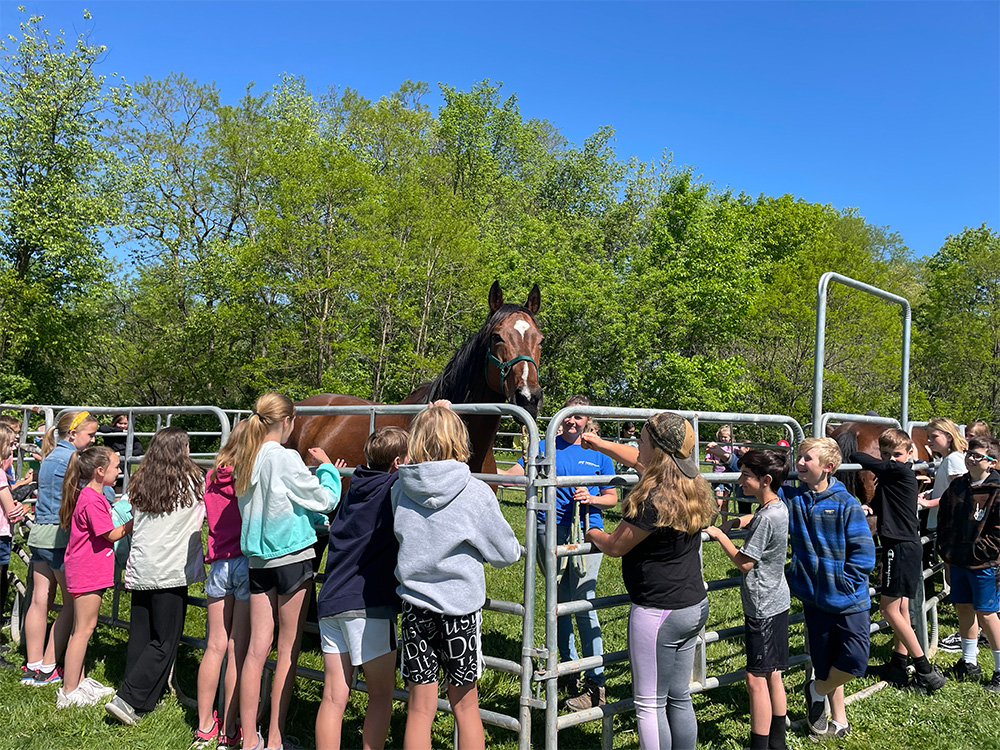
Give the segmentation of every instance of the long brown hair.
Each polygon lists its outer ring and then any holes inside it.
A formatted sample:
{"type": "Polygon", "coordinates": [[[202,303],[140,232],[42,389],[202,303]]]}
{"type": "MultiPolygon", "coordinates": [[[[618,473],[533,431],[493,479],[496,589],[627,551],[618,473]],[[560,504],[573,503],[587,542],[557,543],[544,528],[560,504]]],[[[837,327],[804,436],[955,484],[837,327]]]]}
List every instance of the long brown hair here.
{"type": "Polygon", "coordinates": [[[684,533],[692,534],[709,525],[717,512],[717,504],[707,481],[699,475],[691,479],[681,472],[671,456],[652,443],[653,455],[644,468],[639,481],[623,502],[623,516],[625,520],[638,514],[639,506],[644,502],[650,503],[656,508],[657,516],[655,523],[656,527],[669,527],[684,533]]]}
{"type": "Polygon", "coordinates": [[[197,498],[197,494],[203,486],[204,478],[201,471],[188,455],[189,438],[185,430],[177,427],[165,427],[154,435],[139,465],[131,479],[129,487],[129,500],[135,509],[148,513],[166,513],[181,507],[190,507],[197,498]]]}
{"type": "Polygon", "coordinates": [[[117,463],[119,459],[118,454],[106,446],[92,446],[80,451],[75,451],[71,454],[65,473],[62,490],[62,499],[59,512],[60,526],[65,529],[70,528],[72,518],[82,487],[93,479],[97,469],[110,467],[113,462],[117,463]]]}
{"type": "Polygon", "coordinates": [[[92,415],[88,414],[74,427],[72,426],[82,412],[78,411],[67,411],[60,416],[55,426],[49,429],[44,435],[41,447],[41,453],[43,457],[47,456],[54,448],[59,440],[67,439],[72,428],[78,430],[90,423],[97,424],[97,419],[92,415]]]}
{"type": "MultiPolygon", "coordinates": [[[[251,416],[239,424],[231,434],[226,444],[228,465],[233,467],[234,488],[237,496],[242,496],[249,488],[256,457],[270,429],[285,418],[295,416],[295,406],[288,397],[279,393],[271,392],[261,395],[256,401],[251,416]],[[232,445],[232,454],[227,452],[232,445]]],[[[215,465],[221,465],[217,457],[215,465]]]]}

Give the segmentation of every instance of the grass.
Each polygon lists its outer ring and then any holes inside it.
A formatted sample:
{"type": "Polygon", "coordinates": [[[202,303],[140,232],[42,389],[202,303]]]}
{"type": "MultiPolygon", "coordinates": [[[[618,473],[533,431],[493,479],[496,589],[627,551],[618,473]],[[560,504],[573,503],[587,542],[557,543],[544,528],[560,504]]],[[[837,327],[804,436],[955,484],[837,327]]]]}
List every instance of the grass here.
{"type": "MultiPolygon", "coordinates": [[[[26,688],[18,684],[19,674],[6,669],[0,675],[0,749],[23,750],[70,748],[121,750],[188,748],[197,713],[169,694],[137,727],[122,727],[98,707],[55,709],[55,688],[26,688]]],[[[934,697],[918,696],[888,688],[848,707],[852,735],[831,745],[849,750],[873,750],[886,747],[961,750],[1000,750],[1000,697],[985,692],[979,685],[949,682],[934,697]]],[[[699,748],[738,750],[748,742],[748,698],[742,681],[693,696],[699,723],[699,748]]],[[[88,652],[89,673],[106,684],[119,685],[122,678],[127,631],[100,624],[88,652]]],[[[308,748],[314,741],[314,722],[323,686],[311,680],[297,680],[287,730],[308,748]]],[[[484,652],[519,661],[521,622],[515,617],[487,611],[483,619],[484,652]]],[[[516,716],[519,690],[516,677],[487,670],[479,685],[482,707],[516,716]]],[[[492,598],[522,601],[523,568],[519,564],[500,571],[486,566],[487,590],[492,598]]],[[[711,593],[708,629],[718,629],[743,623],[737,589],[711,593]]],[[[717,675],[743,667],[743,641],[733,640],[708,646],[709,675],[717,675]]],[[[606,651],[625,649],[627,606],[600,612],[606,651]]],[[[560,748],[600,748],[600,724],[595,722],[560,732],[560,748]]],[[[354,693],[345,718],[345,747],[359,746],[366,696],[354,693]]],[[[183,693],[193,696],[200,652],[182,644],[177,669],[183,693]]],[[[607,701],[624,700],[632,695],[628,663],[608,667],[607,701]]],[[[714,544],[705,547],[705,577],[710,580],[737,575],[730,562],[714,544]]],[[[623,593],[619,560],[605,557],[598,584],[598,596],[623,593]]],[[[634,714],[623,714],[614,718],[614,748],[638,747],[634,714]]],[[[792,720],[803,716],[801,689],[804,673],[802,667],[790,670],[785,677],[792,720]]],[[[519,493],[506,490],[502,510],[523,542],[525,512],[519,493]]],[[[488,747],[503,750],[516,747],[516,736],[507,730],[486,726],[488,747]]],[[[300,664],[321,670],[322,664],[316,636],[305,636],[300,664]]],[[[434,732],[434,747],[452,747],[452,718],[440,713],[434,732]]],[[[204,637],[205,610],[189,606],[185,634],[204,637]]],[[[405,719],[405,705],[396,704],[388,746],[401,746],[405,719]]],[[[891,637],[884,632],[873,635],[872,662],[887,660],[891,651],[891,637]]],[[[533,747],[544,746],[543,711],[533,712],[533,747]]],[[[945,604],[940,611],[942,635],[957,629],[953,608],[945,604]]],[[[802,625],[792,625],[790,634],[793,653],[802,651],[802,625]]],[[[816,748],[809,738],[789,733],[789,748],[816,748]]],[[[939,653],[934,661],[943,668],[955,663],[959,655],[939,653]]],[[[991,654],[984,649],[979,657],[985,675],[992,674],[991,654]]],[[[875,683],[872,678],[851,682],[850,693],[875,683]]],[[[543,644],[543,623],[536,617],[535,630],[536,645],[543,644]]],[[[128,594],[121,602],[122,617],[128,618],[128,594]]],[[[21,579],[26,572],[19,561],[11,560],[21,579]]],[[[613,511],[607,515],[610,529],[619,519],[613,511]]],[[[110,614],[111,596],[105,596],[104,614],[110,614]]],[[[544,591],[541,575],[536,578],[536,592],[544,591]]],[[[194,586],[191,595],[204,596],[203,587],[194,586]]],[[[541,611],[544,597],[539,593],[536,604],[541,611]]]]}

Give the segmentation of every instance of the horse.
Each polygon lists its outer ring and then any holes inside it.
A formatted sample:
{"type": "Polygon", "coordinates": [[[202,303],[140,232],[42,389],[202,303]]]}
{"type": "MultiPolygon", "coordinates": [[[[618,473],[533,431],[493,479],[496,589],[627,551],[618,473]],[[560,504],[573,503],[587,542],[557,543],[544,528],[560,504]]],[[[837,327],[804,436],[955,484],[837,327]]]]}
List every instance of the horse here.
{"type": "MultiPolygon", "coordinates": [[[[866,453],[879,458],[878,437],[888,425],[859,422],[846,422],[835,427],[829,426],[826,433],[836,441],[847,464],[849,454],[858,451],[866,453]]],[[[849,493],[859,499],[862,504],[870,504],[874,497],[875,485],[875,475],[868,471],[845,472],[838,477],[849,493]]],[[[910,434],[916,449],[918,462],[929,462],[933,460],[927,445],[927,434],[924,427],[915,426],[910,434]]]]}
{"type": "MultiPolygon", "coordinates": [[[[488,295],[490,313],[480,330],[467,339],[436,378],[417,387],[399,404],[417,404],[446,399],[454,403],[512,403],[525,409],[535,419],[544,396],[538,381],[540,354],[543,337],[535,319],[540,306],[540,293],[537,284],[533,286],[524,305],[505,304],[500,283],[494,280],[488,295]]],[[[286,446],[298,451],[307,462],[311,459],[307,452],[310,447],[322,447],[333,459],[343,458],[349,467],[364,463],[363,446],[369,434],[370,420],[369,415],[303,414],[296,417],[293,431],[286,446]]],[[[492,447],[500,422],[500,415],[461,415],[469,430],[471,448],[470,467],[473,472],[496,473],[492,447]]],[[[318,394],[297,402],[295,406],[369,405],[375,402],[340,394],[318,394]]],[[[392,425],[407,428],[414,415],[376,415],[375,428],[392,425]]]]}

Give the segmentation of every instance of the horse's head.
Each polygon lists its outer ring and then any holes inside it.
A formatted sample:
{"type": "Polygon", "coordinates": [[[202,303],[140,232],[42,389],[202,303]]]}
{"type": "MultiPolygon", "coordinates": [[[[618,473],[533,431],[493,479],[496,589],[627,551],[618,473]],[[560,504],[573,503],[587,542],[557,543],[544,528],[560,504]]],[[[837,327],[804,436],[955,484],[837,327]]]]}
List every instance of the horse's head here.
{"type": "Polygon", "coordinates": [[[540,305],[540,293],[537,284],[533,286],[523,307],[515,305],[504,305],[500,283],[495,281],[490,289],[489,298],[492,325],[489,335],[486,369],[487,383],[492,390],[503,395],[507,401],[523,408],[536,418],[542,399],[542,390],[538,381],[538,370],[543,336],[534,319],[540,305]]]}

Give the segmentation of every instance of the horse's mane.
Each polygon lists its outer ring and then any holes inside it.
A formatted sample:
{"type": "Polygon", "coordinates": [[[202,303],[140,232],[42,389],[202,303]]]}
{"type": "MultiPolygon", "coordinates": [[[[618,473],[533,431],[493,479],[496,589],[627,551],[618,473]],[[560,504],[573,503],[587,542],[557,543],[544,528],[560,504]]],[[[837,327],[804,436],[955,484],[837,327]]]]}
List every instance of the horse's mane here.
{"type": "Polygon", "coordinates": [[[428,403],[435,400],[446,399],[454,403],[469,403],[473,384],[484,378],[486,366],[486,356],[490,346],[490,337],[495,327],[505,318],[516,313],[524,313],[534,322],[534,317],[528,308],[515,304],[504,304],[495,312],[490,315],[481,328],[466,341],[453,356],[440,374],[431,381],[418,387],[412,395],[416,396],[414,403],[428,403]]]}

